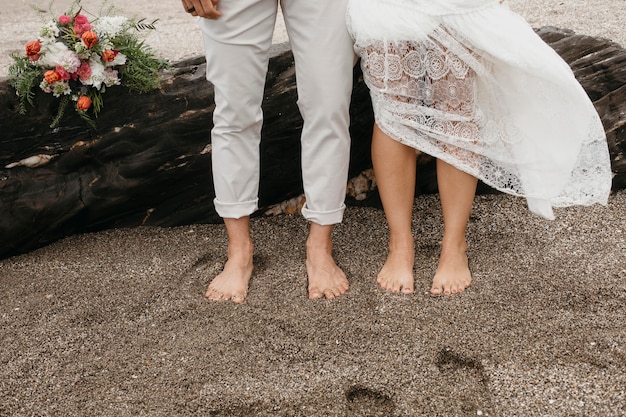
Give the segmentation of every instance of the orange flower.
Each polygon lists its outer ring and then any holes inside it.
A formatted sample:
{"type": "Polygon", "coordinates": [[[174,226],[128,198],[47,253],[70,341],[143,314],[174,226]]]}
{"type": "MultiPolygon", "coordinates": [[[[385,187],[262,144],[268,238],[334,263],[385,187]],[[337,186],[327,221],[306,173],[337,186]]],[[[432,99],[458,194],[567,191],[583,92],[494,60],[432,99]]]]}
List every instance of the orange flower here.
{"type": "Polygon", "coordinates": [[[91,106],[92,105],[92,101],[88,96],[82,95],[78,100],[76,104],[76,106],[79,111],[84,111],[88,110],[91,106]]]}
{"type": "Polygon", "coordinates": [[[110,50],[105,50],[104,52],[103,50],[102,57],[103,61],[108,62],[113,62],[115,59],[118,53],[118,51],[110,50]]]}
{"type": "Polygon", "coordinates": [[[92,31],[86,31],[88,32],[84,32],[81,38],[83,42],[86,46],[89,49],[93,48],[98,41],[99,39],[96,33],[92,31]]]}
{"type": "Polygon", "coordinates": [[[34,40],[36,41],[31,41],[26,44],[26,54],[32,62],[33,61],[37,61],[39,58],[39,54],[41,50],[41,42],[38,40],[34,40]]]}
{"type": "Polygon", "coordinates": [[[49,70],[44,73],[44,78],[47,84],[51,85],[62,80],[64,78],[57,71],[53,70],[49,70]]]}

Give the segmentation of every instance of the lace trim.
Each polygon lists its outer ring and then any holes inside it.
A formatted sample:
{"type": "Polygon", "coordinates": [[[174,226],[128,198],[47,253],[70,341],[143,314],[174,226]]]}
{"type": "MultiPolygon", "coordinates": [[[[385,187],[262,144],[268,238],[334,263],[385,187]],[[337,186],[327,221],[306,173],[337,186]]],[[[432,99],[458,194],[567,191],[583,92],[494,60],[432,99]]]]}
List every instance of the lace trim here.
{"type": "MultiPolygon", "coordinates": [[[[589,118],[589,128],[581,141],[577,159],[572,157],[571,170],[564,173],[551,166],[550,155],[537,155],[536,143],[527,131],[526,120],[517,114],[507,113],[497,81],[492,77],[490,65],[486,59],[467,46],[460,37],[440,28],[428,38],[417,41],[387,42],[380,40],[364,42],[358,40],[354,50],[360,55],[365,80],[370,88],[378,125],[392,138],[454,165],[499,190],[516,195],[550,200],[556,206],[605,202],[610,190],[611,172],[604,131],[591,102],[585,116],[589,118]]],[[[567,120],[563,113],[572,97],[556,93],[549,81],[537,81],[533,88],[546,120],[567,120]]]]}

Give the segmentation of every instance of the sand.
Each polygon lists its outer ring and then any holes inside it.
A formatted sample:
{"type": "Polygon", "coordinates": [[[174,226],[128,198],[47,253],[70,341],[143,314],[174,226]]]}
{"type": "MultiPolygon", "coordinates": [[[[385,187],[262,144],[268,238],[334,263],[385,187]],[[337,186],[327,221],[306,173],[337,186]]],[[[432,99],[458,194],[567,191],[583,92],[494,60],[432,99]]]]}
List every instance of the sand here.
{"type": "MultiPolygon", "coordinates": [[[[335,229],[335,256],[350,278],[351,290],[337,301],[309,301],[306,297],[304,246],[307,224],[300,216],[278,216],[253,220],[256,268],[245,304],[209,303],[202,296],[208,281],[223,266],[226,238],[222,225],[121,229],[71,237],[27,254],[0,261],[0,416],[580,416],[626,416],[626,191],[612,195],[608,205],[557,210],[557,221],[546,221],[529,214],[522,199],[501,195],[477,196],[468,232],[474,285],[460,297],[431,297],[426,293],[436,266],[442,226],[437,195],[417,197],[413,222],[416,241],[416,295],[389,295],[375,285],[375,276],[385,259],[387,231],[382,210],[349,207],[344,223],[335,229]]],[[[526,13],[534,26],[550,24],[610,38],[625,44],[621,1],[518,1],[511,5],[526,13]],[[580,21],[582,16],[609,22],[602,26],[580,21]]],[[[199,35],[178,2],[147,2],[140,0],[123,8],[160,21],[158,32],[151,35],[150,44],[174,60],[201,53],[199,35]],[[185,30],[185,42],[176,41],[185,30]]],[[[14,34],[0,39],[3,52],[27,42],[37,25],[24,3],[0,1],[2,30],[14,34]]],[[[278,25],[277,41],[284,41],[284,30],[278,25]]]]}

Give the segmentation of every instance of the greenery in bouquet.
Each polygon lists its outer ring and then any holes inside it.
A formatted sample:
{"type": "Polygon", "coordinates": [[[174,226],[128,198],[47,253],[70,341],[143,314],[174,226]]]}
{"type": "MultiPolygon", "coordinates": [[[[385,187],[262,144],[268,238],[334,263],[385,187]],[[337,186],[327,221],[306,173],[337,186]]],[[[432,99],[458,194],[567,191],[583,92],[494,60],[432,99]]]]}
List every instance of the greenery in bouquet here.
{"type": "Polygon", "coordinates": [[[103,95],[108,88],[121,85],[135,92],[144,93],[159,87],[159,71],[167,65],[158,59],[139,37],[140,31],[146,29],[154,29],[154,22],[148,23],[143,20],[134,20],[118,15],[111,15],[112,7],[107,14],[89,19],[83,12],[80,0],[75,0],[67,12],[50,20],[42,26],[36,39],[26,43],[24,54],[12,54],[13,62],[9,69],[9,76],[19,98],[20,114],[26,114],[27,104],[34,105],[35,93],[38,88],[58,99],[58,110],[50,126],[56,128],[70,104],[86,122],[95,127],[93,118],[98,116],[103,107],[103,95]]]}

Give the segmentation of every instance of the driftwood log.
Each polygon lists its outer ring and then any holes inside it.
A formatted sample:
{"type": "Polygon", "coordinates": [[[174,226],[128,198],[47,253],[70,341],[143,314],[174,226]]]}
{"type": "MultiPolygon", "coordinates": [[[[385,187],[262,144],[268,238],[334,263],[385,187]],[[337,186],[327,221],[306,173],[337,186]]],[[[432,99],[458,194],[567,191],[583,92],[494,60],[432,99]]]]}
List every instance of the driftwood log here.
{"type": "MultiPolygon", "coordinates": [[[[37,94],[35,107],[25,116],[19,116],[16,94],[6,80],[0,83],[0,236],[0,258],[27,251],[68,235],[111,228],[144,225],[171,226],[194,223],[213,223],[222,221],[214,212],[210,136],[214,104],[212,87],[205,81],[205,59],[200,57],[175,64],[162,75],[162,89],[148,94],[130,94],[122,88],[110,88],[105,95],[105,107],[97,120],[97,130],[91,129],[70,110],[60,126],[53,130],[48,127],[56,110],[56,102],[47,94],[37,94]]],[[[266,98],[263,105],[265,120],[262,145],[260,205],[263,210],[302,193],[299,138],[303,122],[296,105],[295,69],[292,55],[286,44],[274,47],[266,85],[266,98]]],[[[358,81],[359,71],[355,70],[351,134],[358,146],[352,148],[350,176],[355,176],[370,167],[369,144],[373,123],[373,114],[366,87],[358,81]]]]}
{"type": "MultiPolygon", "coordinates": [[[[54,100],[42,93],[37,96],[37,106],[25,116],[18,115],[15,93],[6,80],[0,82],[0,238],[0,258],[30,250],[71,234],[95,231],[107,228],[146,225],[170,226],[221,221],[214,211],[210,153],[211,116],[214,106],[212,89],[204,79],[204,59],[200,57],[174,64],[172,69],[162,74],[162,89],[145,95],[130,94],[122,88],[110,89],[105,96],[105,107],[97,121],[97,130],[90,129],[75,115],[68,115],[57,129],[47,128],[56,109],[54,100]]],[[[266,85],[261,170],[260,213],[284,211],[285,205],[276,208],[277,203],[296,198],[302,193],[299,138],[302,122],[296,105],[295,72],[292,55],[285,45],[278,45],[273,53],[266,85]]],[[[614,189],[626,189],[626,51],[610,41],[588,37],[553,28],[543,28],[538,32],[571,66],[598,109],[607,131],[615,176],[614,189]]],[[[369,150],[373,116],[368,93],[356,68],[351,114],[352,145],[348,203],[377,205],[377,194],[372,188],[371,163],[369,150]]],[[[423,155],[418,161],[418,193],[436,193],[436,179],[433,159],[423,155]]]]}

